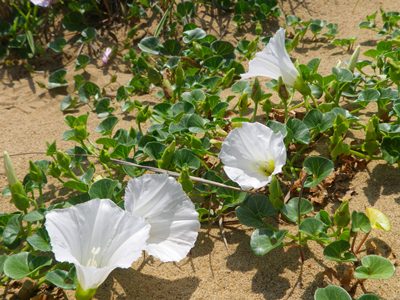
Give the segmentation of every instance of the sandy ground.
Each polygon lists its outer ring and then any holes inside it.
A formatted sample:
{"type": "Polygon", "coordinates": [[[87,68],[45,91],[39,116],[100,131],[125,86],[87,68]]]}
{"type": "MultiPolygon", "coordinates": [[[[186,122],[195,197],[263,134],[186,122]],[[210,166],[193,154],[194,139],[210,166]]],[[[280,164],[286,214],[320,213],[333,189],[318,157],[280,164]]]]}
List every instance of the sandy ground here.
{"type": "MultiPolygon", "coordinates": [[[[270,300],[287,299],[312,299],[316,287],[324,285],[324,265],[331,266],[322,259],[321,248],[312,244],[306,254],[306,261],[301,272],[297,249],[291,248],[276,250],[264,257],[254,257],[249,247],[249,235],[251,231],[245,228],[238,227],[231,229],[226,229],[227,249],[223,243],[218,229],[203,228],[196,245],[188,258],[178,264],[165,264],[146,258],[139,260],[131,269],[114,271],[107,281],[98,289],[97,299],[266,299],[270,300]]],[[[51,142],[55,140],[61,149],[69,145],[61,139],[62,133],[66,130],[59,104],[64,96],[51,94],[47,90],[40,88],[37,82],[47,82],[47,71],[34,73],[30,75],[25,72],[19,74],[4,69],[0,71],[0,127],[2,131],[0,138],[0,152],[7,150],[11,153],[38,152],[45,152],[45,142],[51,142]]],[[[400,254],[400,240],[398,234],[400,227],[400,173],[398,169],[387,165],[383,162],[371,162],[365,171],[358,173],[349,185],[354,192],[351,201],[351,208],[361,210],[368,206],[373,206],[385,212],[392,221],[392,232],[388,233],[374,231],[368,244],[372,246],[377,243],[386,248],[390,246],[395,256],[400,254]]],[[[358,29],[358,23],[367,15],[377,10],[381,7],[386,10],[400,10],[400,2],[391,0],[380,1],[370,0],[353,0],[306,0],[302,1],[282,0],[281,5],[285,14],[295,14],[304,19],[318,18],[337,23],[339,27],[339,37],[357,36],[357,43],[361,44],[364,51],[377,38],[369,31],[358,29]]],[[[340,60],[344,60],[350,55],[338,48],[334,48],[322,43],[308,43],[293,54],[303,63],[315,57],[321,57],[321,71],[326,73],[340,60]]],[[[400,284],[397,279],[400,272],[398,270],[392,280],[367,282],[366,288],[389,300],[400,299],[400,284]]],[[[107,83],[111,75],[117,72],[112,66],[107,72],[93,67],[88,69],[93,81],[101,86],[107,83]]],[[[25,155],[13,158],[19,176],[23,176],[27,169],[29,160],[44,158],[44,155],[25,155]]],[[[118,84],[125,84],[130,78],[129,74],[118,72],[118,84]]],[[[88,127],[93,131],[99,120],[91,114],[88,127]]],[[[7,211],[11,208],[6,199],[1,198],[0,210],[7,211]]],[[[6,185],[4,170],[0,167],[0,189],[6,185]]],[[[82,107],[79,112],[83,113],[89,109],[82,107]]],[[[126,121],[122,126],[134,125],[126,121]]],[[[147,95],[147,100],[156,100],[147,95]]],[[[70,64],[66,69],[73,70],[70,64]]],[[[388,257],[393,260],[393,254],[388,257]]],[[[71,71],[68,78],[73,76],[71,71]]]]}

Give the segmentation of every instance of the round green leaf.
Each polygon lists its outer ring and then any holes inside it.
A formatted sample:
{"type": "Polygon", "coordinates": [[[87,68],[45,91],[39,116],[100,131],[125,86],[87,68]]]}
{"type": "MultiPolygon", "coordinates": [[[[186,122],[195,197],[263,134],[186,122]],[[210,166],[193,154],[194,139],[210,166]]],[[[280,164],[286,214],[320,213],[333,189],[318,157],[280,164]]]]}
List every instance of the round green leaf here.
{"type": "Polygon", "coordinates": [[[350,247],[350,243],[344,240],[339,240],[333,242],[325,247],[323,253],[325,257],[326,258],[333,261],[342,262],[347,262],[356,261],[357,259],[354,254],[349,251],[350,247]]]}
{"type": "Polygon", "coordinates": [[[298,119],[291,119],[287,122],[286,127],[288,133],[287,134],[287,138],[296,143],[307,144],[309,144],[311,139],[309,130],[305,123],[304,122],[298,119]]]}
{"type": "Polygon", "coordinates": [[[199,40],[204,38],[206,37],[206,33],[203,29],[199,28],[196,28],[192,30],[188,30],[184,32],[183,33],[184,37],[183,38],[184,43],[189,43],[195,40],[199,40]]]}
{"type": "Polygon", "coordinates": [[[330,285],[325,288],[318,288],[315,293],[314,298],[314,300],[352,300],[351,296],[347,293],[347,291],[340,287],[338,286],[330,285]]]}
{"type": "Polygon", "coordinates": [[[66,290],[71,290],[76,288],[76,286],[74,282],[74,278],[71,273],[64,270],[57,269],[55,270],[47,273],[45,277],[47,281],[51,283],[56,286],[66,290]]]}
{"type": "Polygon", "coordinates": [[[332,161],[323,157],[319,156],[308,156],[304,161],[303,166],[305,171],[310,175],[307,179],[304,186],[309,188],[317,186],[321,182],[334,170],[334,165],[332,161]]]}
{"type": "Polygon", "coordinates": [[[299,230],[311,236],[319,237],[320,233],[324,232],[325,226],[325,224],[321,221],[317,219],[313,218],[305,218],[301,223],[299,227],[299,230]]]}
{"type": "Polygon", "coordinates": [[[363,231],[361,232],[368,233],[371,229],[371,225],[370,221],[366,215],[364,213],[360,212],[353,211],[351,218],[351,230],[354,232],[363,231]]]}
{"type": "Polygon", "coordinates": [[[387,259],[381,256],[375,255],[369,255],[361,258],[361,266],[357,267],[354,274],[355,278],[362,279],[389,279],[394,275],[395,269],[394,265],[387,259]]]}
{"type": "Polygon", "coordinates": [[[377,296],[373,294],[365,294],[363,295],[356,300],[379,300],[382,299],[377,296]]]}
{"type": "Polygon", "coordinates": [[[182,169],[185,165],[186,165],[191,169],[195,170],[199,168],[200,168],[201,162],[199,158],[192,151],[188,149],[179,149],[179,150],[175,152],[173,160],[176,166],[182,169]]]}
{"type": "MultiPolygon", "coordinates": [[[[282,209],[282,214],[289,220],[295,223],[297,223],[298,219],[298,205],[299,199],[300,198],[296,197],[291,199],[286,203],[282,209]]],[[[301,199],[300,208],[300,215],[302,216],[307,214],[313,211],[313,206],[311,202],[304,198],[301,199]]]]}
{"type": "Polygon", "coordinates": [[[160,51],[161,47],[161,45],[157,37],[145,37],[139,42],[138,47],[144,52],[156,55],[158,55],[160,51]]]}
{"type": "Polygon", "coordinates": [[[241,223],[247,226],[258,228],[263,228],[265,225],[263,218],[270,216],[274,216],[276,212],[269,200],[267,196],[263,195],[255,194],[257,195],[249,195],[246,199],[236,210],[236,214],[240,222],[241,223]]]}
{"type": "Polygon", "coordinates": [[[266,254],[272,250],[283,245],[283,240],[287,233],[287,231],[285,230],[273,231],[265,229],[256,229],[253,233],[251,237],[250,244],[251,248],[256,255],[261,256],[266,254]]]}
{"type": "Polygon", "coordinates": [[[48,89],[54,89],[56,88],[68,86],[68,83],[66,79],[65,78],[67,71],[64,69],[59,69],[50,74],[48,84],[48,89]]]}
{"type": "Polygon", "coordinates": [[[115,190],[118,185],[118,181],[107,178],[105,178],[97,181],[92,184],[89,190],[89,194],[91,200],[96,198],[103,199],[113,199],[113,195],[115,190]]]}
{"type": "Polygon", "coordinates": [[[34,256],[27,252],[21,252],[14,255],[9,256],[4,263],[4,271],[5,275],[9,277],[14,279],[19,280],[25,277],[28,277],[29,275],[46,266],[48,266],[52,263],[52,259],[50,257],[38,256],[34,256]]]}

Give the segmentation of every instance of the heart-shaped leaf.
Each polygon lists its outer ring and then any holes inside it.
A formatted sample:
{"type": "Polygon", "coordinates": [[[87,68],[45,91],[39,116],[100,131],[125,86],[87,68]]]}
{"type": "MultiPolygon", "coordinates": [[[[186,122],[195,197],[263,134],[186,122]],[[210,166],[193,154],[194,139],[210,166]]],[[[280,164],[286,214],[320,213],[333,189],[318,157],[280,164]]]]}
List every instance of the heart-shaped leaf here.
{"type": "Polygon", "coordinates": [[[9,256],[4,263],[4,273],[9,277],[18,280],[28,276],[33,273],[44,267],[51,265],[52,261],[50,257],[39,256],[35,256],[27,252],[21,252],[14,255],[9,256]]]}
{"type": "Polygon", "coordinates": [[[307,178],[304,186],[309,188],[317,186],[321,182],[328,176],[331,174],[334,169],[334,165],[332,161],[326,158],[319,156],[309,156],[304,160],[303,167],[307,174],[312,175],[307,178]]]}
{"type": "Polygon", "coordinates": [[[347,262],[356,261],[357,259],[354,254],[349,251],[350,247],[350,243],[344,240],[339,240],[333,242],[325,247],[323,253],[326,258],[333,261],[342,262],[347,262]]]}
{"type": "MultiPolygon", "coordinates": [[[[297,223],[298,219],[298,213],[299,199],[300,198],[296,197],[291,199],[286,203],[282,209],[282,214],[289,220],[295,223],[297,223]]],[[[310,201],[304,198],[301,198],[300,207],[300,215],[302,216],[307,214],[313,211],[313,206],[310,201]]]]}
{"type": "Polygon", "coordinates": [[[285,230],[273,231],[265,229],[256,229],[253,233],[251,237],[250,244],[251,248],[256,255],[261,256],[266,254],[272,250],[283,245],[283,240],[287,233],[287,231],[285,230]]]}
{"type": "Polygon", "coordinates": [[[363,214],[365,213],[353,211],[351,218],[351,229],[353,232],[357,232],[361,231],[365,233],[368,233],[371,229],[371,225],[370,221],[367,216],[367,215],[363,214]]]}
{"type": "Polygon", "coordinates": [[[74,279],[73,272],[68,272],[64,270],[57,269],[55,270],[47,273],[45,277],[47,281],[55,285],[56,286],[66,290],[71,290],[76,288],[76,286],[74,282],[74,279]]]}
{"type": "Polygon", "coordinates": [[[314,300],[352,300],[351,296],[347,293],[348,292],[339,286],[329,285],[327,287],[323,288],[318,288],[315,293],[314,296],[314,300]]]}
{"type": "Polygon", "coordinates": [[[241,223],[247,226],[258,228],[262,228],[265,227],[264,218],[269,216],[273,216],[277,213],[268,198],[264,195],[255,194],[257,195],[249,195],[246,199],[236,210],[236,214],[240,222],[241,223]]]}
{"type": "Polygon", "coordinates": [[[394,265],[387,259],[381,256],[375,255],[369,255],[361,258],[361,266],[357,267],[354,274],[355,278],[362,279],[389,279],[394,275],[395,269],[394,265]]]}

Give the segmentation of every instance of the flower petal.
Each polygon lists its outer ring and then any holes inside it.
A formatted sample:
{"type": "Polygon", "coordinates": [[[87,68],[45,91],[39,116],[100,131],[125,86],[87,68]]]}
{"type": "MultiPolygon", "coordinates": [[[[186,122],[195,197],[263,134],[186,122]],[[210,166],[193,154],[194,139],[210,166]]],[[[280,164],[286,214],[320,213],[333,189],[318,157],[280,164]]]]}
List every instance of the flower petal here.
{"type": "Polygon", "coordinates": [[[184,258],[193,246],[196,240],[200,226],[197,213],[192,202],[183,191],[181,185],[174,179],[165,175],[147,174],[129,181],[126,191],[125,198],[125,209],[131,213],[145,218],[151,224],[150,237],[148,241],[147,251],[152,255],[158,258],[162,261],[178,261],[184,258]]]}
{"type": "Polygon", "coordinates": [[[241,76],[242,79],[258,76],[263,76],[275,79],[281,77],[286,85],[293,86],[299,74],[299,73],[291,60],[285,48],[285,30],[281,27],[270,40],[268,44],[261,52],[257,52],[254,59],[249,62],[249,71],[241,76]]]}
{"type": "Polygon", "coordinates": [[[37,5],[43,7],[47,7],[51,4],[52,0],[30,0],[32,4],[33,3],[35,5],[37,5]]]}
{"type": "Polygon", "coordinates": [[[266,126],[256,122],[257,123],[243,123],[241,128],[237,128],[231,131],[223,143],[219,157],[224,165],[224,169],[228,177],[240,185],[242,189],[260,188],[268,184],[271,180],[271,175],[281,172],[283,166],[286,160],[286,149],[283,142],[283,138],[281,134],[275,134],[271,129],[266,126]],[[265,173],[265,168],[272,162],[273,169],[270,174],[265,173]]]}
{"type": "Polygon", "coordinates": [[[127,268],[139,257],[146,244],[149,234],[150,227],[142,218],[134,217],[119,207],[109,199],[95,199],[64,209],[56,209],[46,214],[46,220],[45,225],[50,237],[53,252],[57,261],[74,263],[78,272],[78,279],[83,289],[97,288],[105,279],[112,270],[118,267],[127,268]]]}

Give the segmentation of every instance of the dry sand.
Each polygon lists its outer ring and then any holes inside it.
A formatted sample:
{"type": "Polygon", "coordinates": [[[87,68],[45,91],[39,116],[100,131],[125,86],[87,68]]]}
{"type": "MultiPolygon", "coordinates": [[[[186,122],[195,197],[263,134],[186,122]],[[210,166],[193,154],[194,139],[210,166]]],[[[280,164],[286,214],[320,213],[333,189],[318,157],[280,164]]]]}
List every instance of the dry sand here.
{"type": "MultiPolygon", "coordinates": [[[[218,229],[213,229],[208,233],[207,228],[203,228],[196,244],[189,257],[178,264],[162,263],[148,258],[139,260],[131,269],[114,271],[109,278],[99,289],[97,295],[98,299],[265,299],[273,300],[284,299],[312,299],[315,289],[325,283],[323,272],[325,269],[324,265],[333,266],[322,259],[320,246],[310,245],[311,251],[307,251],[305,264],[302,273],[298,257],[298,250],[294,248],[277,249],[264,257],[255,257],[249,247],[249,235],[252,231],[239,226],[226,230],[227,250],[222,240],[218,229]]],[[[59,106],[62,96],[53,94],[39,87],[38,82],[47,82],[48,72],[29,74],[25,72],[17,73],[3,68],[0,72],[0,127],[2,131],[0,138],[0,151],[8,150],[10,153],[41,152],[45,151],[45,142],[57,141],[59,147],[64,148],[69,145],[60,138],[66,129],[59,106]]],[[[400,171],[379,161],[370,163],[365,171],[358,173],[350,184],[350,189],[354,191],[350,208],[362,210],[367,206],[373,206],[385,212],[392,222],[392,231],[388,233],[373,231],[369,244],[379,243],[385,247],[390,246],[394,254],[398,256],[400,249],[400,241],[398,233],[400,229],[400,171]]],[[[364,49],[373,44],[376,38],[372,32],[358,29],[358,24],[364,17],[380,8],[400,11],[400,1],[396,0],[377,1],[373,0],[353,0],[318,0],[308,1],[282,0],[281,5],[285,14],[295,14],[304,19],[318,18],[337,23],[339,27],[338,37],[346,37],[355,36],[364,49]]],[[[330,47],[323,43],[308,43],[293,55],[304,63],[315,57],[322,58],[321,71],[326,73],[336,64],[337,60],[345,60],[349,55],[338,48],[330,47]]],[[[398,272],[391,280],[366,282],[366,288],[371,292],[375,292],[386,299],[400,299],[398,272]]],[[[93,67],[88,70],[94,82],[101,86],[107,83],[111,75],[117,72],[119,84],[125,84],[131,76],[112,67],[106,72],[93,67]]],[[[23,176],[27,169],[29,160],[44,158],[44,155],[25,155],[13,158],[19,176],[23,176]]],[[[1,198],[0,210],[9,211],[10,207],[6,199],[1,198]]],[[[99,122],[92,114],[88,125],[92,131],[99,122]]],[[[0,188],[4,187],[6,183],[4,172],[0,167],[0,188]]],[[[58,193],[48,193],[52,197],[58,197],[58,193]]],[[[88,108],[80,108],[79,113],[85,112],[88,108]]],[[[55,61],[53,69],[60,67],[55,61]]],[[[150,95],[145,100],[155,100],[150,95]]],[[[126,121],[123,125],[135,125],[126,121]]],[[[73,70],[70,64],[66,69],[73,70]]],[[[393,260],[393,254],[388,257],[393,260]]]]}

